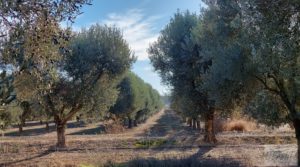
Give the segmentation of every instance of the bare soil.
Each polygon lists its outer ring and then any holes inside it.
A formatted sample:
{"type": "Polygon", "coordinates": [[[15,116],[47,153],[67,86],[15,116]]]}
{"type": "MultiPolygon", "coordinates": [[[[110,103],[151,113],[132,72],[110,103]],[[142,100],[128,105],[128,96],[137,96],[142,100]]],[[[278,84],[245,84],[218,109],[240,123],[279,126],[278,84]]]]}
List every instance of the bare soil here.
{"type": "Polygon", "coordinates": [[[122,163],[130,161],[137,158],[141,158],[145,159],[150,158],[160,159],[171,158],[198,157],[200,161],[219,161],[223,162],[232,161],[236,161],[242,166],[287,166],[296,164],[296,142],[293,131],[274,131],[258,130],[250,132],[222,132],[217,135],[218,143],[212,145],[202,142],[203,134],[198,130],[192,130],[186,125],[171,110],[165,110],[156,114],[144,123],[132,129],[126,129],[124,132],[116,134],[104,134],[103,127],[105,123],[101,123],[85,126],[79,123],[73,122],[68,123],[67,137],[68,148],[63,150],[57,150],[55,146],[56,140],[56,134],[54,124],[50,124],[50,132],[45,132],[45,126],[32,122],[25,127],[22,136],[19,136],[17,127],[10,129],[6,132],[5,137],[0,137],[0,166],[80,166],[89,165],[100,166],[110,161],[117,163],[122,163]],[[146,145],[139,145],[139,143],[146,143],[146,145]]]}

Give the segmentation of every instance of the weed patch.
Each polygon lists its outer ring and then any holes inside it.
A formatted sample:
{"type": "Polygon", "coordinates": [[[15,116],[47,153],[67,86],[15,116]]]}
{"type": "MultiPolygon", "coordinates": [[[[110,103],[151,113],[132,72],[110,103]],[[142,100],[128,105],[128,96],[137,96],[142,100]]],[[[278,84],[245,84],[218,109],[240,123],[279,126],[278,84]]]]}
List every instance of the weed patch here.
{"type": "Polygon", "coordinates": [[[145,139],[144,140],[136,141],[138,142],[134,143],[135,148],[155,148],[160,147],[167,144],[168,142],[169,144],[168,140],[164,139],[148,139],[150,140],[145,139]]]}

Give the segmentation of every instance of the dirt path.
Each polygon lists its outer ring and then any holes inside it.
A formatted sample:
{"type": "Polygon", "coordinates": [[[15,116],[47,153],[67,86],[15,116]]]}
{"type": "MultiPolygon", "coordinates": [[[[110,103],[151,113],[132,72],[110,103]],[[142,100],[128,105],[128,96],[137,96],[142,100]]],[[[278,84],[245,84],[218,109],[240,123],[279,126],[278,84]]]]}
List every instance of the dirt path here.
{"type": "MultiPolygon", "coordinates": [[[[109,161],[120,162],[127,162],[137,157],[144,158],[150,158],[160,159],[164,158],[193,157],[198,157],[202,160],[215,162],[216,161],[237,161],[243,164],[249,164],[258,166],[269,165],[293,165],[295,162],[295,141],[293,135],[284,133],[283,134],[249,133],[235,133],[229,132],[218,134],[218,144],[214,145],[208,145],[202,141],[203,135],[198,131],[192,130],[180,121],[180,119],[173,111],[167,110],[156,114],[138,127],[131,129],[119,134],[94,134],[101,127],[101,123],[92,126],[84,127],[77,127],[71,122],[67,132],[68,149],[61,151],[56,151],[54,146],[56,142],[56,135],[55,131],[48,133],[41,131],[44,127],[39,125],[24,128],[25,133],[29,136],[11,136],[0,138],[0,166],[62,166],[66,165],[73,166],[77,166],[80,164],[100,164],[109,161]],[[150,142],[159,143],[151,145],[145,149],[143,143],[152,143],[150,142]],[[87,135],[82,134],[93,131],[87,135]]],[[[13,134],[18,129],[12,129],[9,133],[13,134]]]]}

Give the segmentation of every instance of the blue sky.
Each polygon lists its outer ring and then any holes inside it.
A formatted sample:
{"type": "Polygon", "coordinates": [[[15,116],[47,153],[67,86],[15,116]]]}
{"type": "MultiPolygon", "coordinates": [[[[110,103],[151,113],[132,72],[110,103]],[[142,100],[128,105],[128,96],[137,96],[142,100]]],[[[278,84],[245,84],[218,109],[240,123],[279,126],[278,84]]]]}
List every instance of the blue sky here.
{"type": "Polygon", "coordinates": [[[83,27],[88,27],[95,23],[111,25],[114,25],[120,28],[123,32],[124,37],[128,42],[137,57],[137,61],[133,66],[132,71],[142,78],[145,82],[149,83],[162,94],[168,92],[168,88],[162,84],[161,84],[159,76],[154,72],[147,55],[147,49],[150,43],[155,42],[159,34],[159,33],[169,21],[178,8],[180,11],[188,10],[199,13],[200,9],[201,0],[93,0],[92,5],[90,6],[84,6],[82,10],[84,13],[77,18],[72,26],[74,30],[79,30],[83,27]]]}

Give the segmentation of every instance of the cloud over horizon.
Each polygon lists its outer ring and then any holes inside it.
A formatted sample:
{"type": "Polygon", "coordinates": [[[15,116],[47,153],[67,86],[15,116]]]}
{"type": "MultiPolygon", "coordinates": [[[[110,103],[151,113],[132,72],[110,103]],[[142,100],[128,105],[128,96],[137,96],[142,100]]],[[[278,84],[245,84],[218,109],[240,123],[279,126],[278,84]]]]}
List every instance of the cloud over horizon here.
{"type": "Polygon", "coordinates": [[[143,14],[143,10],[139,9],[131,9],[124,13],[112,13],[108,14],[106,19],[105,19],[100,23],[106,24],[110,26],[115,26],[121,29],[123,33],[125,39],[126,39],[138,60],[148,60],[147,48],[148,48],[150,43],[154,42],[158,37],[158,34],[155,29],[155,21],[156,21],[162,17],[158,16],[145,16],[145,14],[143,14]]]}

